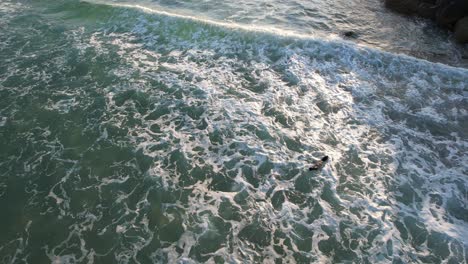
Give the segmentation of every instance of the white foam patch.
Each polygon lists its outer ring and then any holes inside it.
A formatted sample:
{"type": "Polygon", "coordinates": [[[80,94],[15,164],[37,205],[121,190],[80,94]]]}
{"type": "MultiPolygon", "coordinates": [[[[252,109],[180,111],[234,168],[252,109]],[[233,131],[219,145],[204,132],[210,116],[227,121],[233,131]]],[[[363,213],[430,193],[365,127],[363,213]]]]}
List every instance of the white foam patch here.
{"type": "Polygon", "coordinates": [[[4,125],[6,124],[8,119],[6,118],[8,117],[0,117],[0,127],[6,126],[4,125]]]}
{"type": "Polygon", "coordinates": [[[11,14],[16,12],[24,8],[24,6],[22,3],[7,1],[2,1],[2,3],[0,3],[0,12],[1,12],[5,14],[11,14]]]}
{"type": "Polygon", "coordinates": [[[70,112],[70,110],[71,110],[78,105],[79,105],[79,101],[76,100],[76,98],[71,98],[69,99],[65,99],[59,100],[56,102],[49,102],[51,103],[47,106],[45,108],[52,111],[56,111],[60,113],[64,113],[65,114],[70,112]]]}
{"type": "Polygon", "coordinates": [[[443,207],[435,206],[429,202],[429,199],[425,199],[424,206],[421,213],[421,217],[427,225],[429,230],[432,230],[449,236],[455,238],[460,241],[464,241],[466,243],[465,239],[468,235],[468,223],[452,217],[452,221],[448,222],[443,218],[446,218],[448,213],[443,207]]]}
{"type": "MultiPolygon", "coordinates": [[[[396,169],[400,162],[411,171],[415,171],[424,178],[430,175],[424,168],[433,166],[427,162],[421,164],[423,168],[413,165],[414,159],[423,160],[416,151],[432,151],[424,143],[394,144],[402,139],[400,135],[396,135],[389,141],[381,133],[389,127],[411,135],[415,139],[433,137],[399,123],[393,123],[384,112],[391,108],[399,112],[412,111],[405,105],[420,93],[413,85],[393,94],[396,85],[382,75],[376,80],[369,79],[370,74],[359,61],[348,64],[349,70],[340,72],[339,60],[327,63],[307,57],[303,51],[292,48],[283,52],[292,56],[284,56],[285,60],[277,63],[299,82],[291,87],[278,72],[269,69],[268,58],[260,58],[261,62],[245,63],[234,59],[218,58],[215,66],[190,60],[183,56],[198,56],[202,62],[213,54],[198,51],[191,47],[188,53],[173,51],[168,55],[176,60],[159,64],[169,71],[154,75],[151,68],[141,67],[141,71],[169,85],[194,85],[205,93],[203,99],[184,97],[182,101],[189,105],[199,102],[206,106],[211,115],[203,115],[208,122],[207,129],[200,132],[190,126],[177,131],[173,125],[168,125],[167,121],[177,119],[180,114],[177,109],[151,124],[159,124],[166,134],[164,140],[175,138],[181,141],[172,150],[181,149],[191,164],[202,166],[208,164],[218,173],[230,159],[243,157],[235,155],[220,155],[231,142],[245,143],[249,149],[255,149],[255,159],[261,164],[268,159],[277,165],[295,162],[305,167],[317,151],[329,154],[332,158],[332,162],[321,175],[316,176],[317,180],[329,183],[337,204],[345,208],[361,208],[361,218],[349,212],[338,212],[334,204],[320,198],[321,190],[315,190],[307,196],[318,200],[324,211],[321,219],[307,227],[315,232],[313,253],[320,261],[330,259],[318,249],[318,241],[324,241],[330,237],[320,229],[322,225],[326,225],[336,232],[338,242],[342,241],[338,228],[339,222],[352,220],[356,230],[371,225],[371,220],[379,223],[381,235],[376,240],[385,242],[375,244],[369,258],[377,262],[384,261],[380,254],[387,249],[386,242],[393,241],[393,251],[404,256],[409,252],[409,246],[401,238],[393,222],[399,211],[405,215],[415,215],[416,211],[397,202],[388,182],[402,181],[408,176],[399,174],[396,169]],[[266,90],[259,93],[245,89],[242,76],[235,72],[238,65],[248,68],[250,72],[257,72],[254,77],[268,84],[266,90]],[[300,139],[302,146],[320,146],[314,154],[305,152],[306,159],[298,160],[296,152],[279,143],[284,136],[300,139]],[[205,133],[219,130],[234,131],[236,137],[227,141],[214,152],[205,147],[211,144],[205,133]],[[270,144],[259,141],[254,134],[240,135],[241,127],[249,124],[259,127],[264,126],[277,141],[270,144]],[[266,103],[292,121],[286,126],[264,113],[266,103]],[[364,174],[353,175],[354,171],[347,171],[341,164],[365,168],[364,174]],[[357,183],[362,190],[352,190],[348,188],[338,192],[339,185],[357,183]],[[192,151],[196,146],[204,148],[201,158],[204,162],[200,164],[195,157],[199,155],[192,151]],[[187,83],[179,80],[180,76],[198,76],[187,83]],[[386,94],[399,100],[393,105],[385,98],[386,94]],[[228,92],[232,90],[246,97],[234,98],[228,92]],[[406,150],[411,157],[404,161],[399,158],[406,150]],[[378,87],[382,83],[387,83],[389,87],[378,87]],[[369,97],[373,97],[372,102],[365,101],[369,97]]],[[[271,234],[277,230],[291,236],[291,226],[283,227],[280,223],[302,218],[310,208],[303,208],[289,201],[285,201],[278,212],[269,204],[249,198],[249,206],[253,211],[247,210],[247,221],[238,222],[230,221],[234,230],[241,230],[250,223],[253,216],[266,214],[271,224],[271,234]]],[[[191,186],[195,199],[184,205],[190,215],[195,216],[204,211],[217,215],[219,200],[227,199],[236,204],[232,192],[214,192],[207,188],[210,180],[191,186]],[[214,201],[216,206],[208,205],[214,201]],[[203,197],[208,194],[209,200],[203,197]]],[[[290,180],[282,180],[264,181],[258,190],[250,190],[248,195],[263,197],[270,188],[277,184],[277,190],[292,190],[297,176],[290,180]]],[[[432,106],[432,102],[421,101],[422,108],[413,114],[441,121],[446,119],[446,113],[442,113],[432,106]]],[[[463,230],[462,226],[440,222],[436,225],[431,219],[423,217],[428,229],[438,231],[463,230]]],[[[204,234],[186,231],[178,243],[184,245],[184,253],[196,246],[195,241],[204,234]]],[[[160,163],[156,162],[152,172],[164,178],[168,187],[178,181],[173,172],[162,169],[160,163]]],[[[128,50],[126,45],[120,45],[123,39],[113,43],[122,47],[121,55],[125,58],[134,58],[135,50],[128,50]]],[[[153,139],[146,131],[140,130],[138,137],[147,139],[139,146],[145,150],[153,139]]],[[[236,240],[240,246],[236,252],[250,252],[251,244],[236,240]]],[[[164,252],[174,261],[182,257],[173,248],[164,252]]],[[[272,247],[266,247],[267,257],[274,259],[277,254],[272,247]]],[[[240,171],[234,181],[247,186],[243,175],[240,171]]],[[[426,81],[416,81],[417,85],[430,89],[431,84],[426,81]]],[[[400,68],[396,67],[394,72],[388,71],[389,78],[399,74],[400,68]]],[[[145,153],[153,156],[168,155],[168,152],[145,153]]],[[[281,176],[281,170],[273,168],[272,176],[281,176]]],[[[209,220],[199,219],[207,225],[202,230],[209,230],[209,220]]],[[[293,259],[291,252],[283,246],[288,253],[286,259],[293,259]]],[[[453,87],[448,93],[457,93],[459,88],[453,87]]],[[[214,253],[225,257],[222,249],[214,253]]],[[[234,259],[239,261],[243,258],[236,253],[234,259]]],[[[456,239],[461,239],[457,234],[449,232],[456,239]]],[[[406,77],[415,80],[416,76],[410,74],[406,77]]],[[[237,163],[234,168],[239,169],[243,163],[237,163]]],[[[138,25],[138,32],[147,32],[138,25]]],[[[145,87],[145,92],[152,92],[145,87]]]]}

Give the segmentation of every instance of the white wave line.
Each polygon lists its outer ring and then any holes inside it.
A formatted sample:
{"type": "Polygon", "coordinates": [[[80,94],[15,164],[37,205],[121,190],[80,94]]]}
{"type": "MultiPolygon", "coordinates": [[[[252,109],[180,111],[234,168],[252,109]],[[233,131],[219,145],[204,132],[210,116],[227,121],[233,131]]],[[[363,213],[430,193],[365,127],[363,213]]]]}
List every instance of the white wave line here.
{"type": "Polygon", "coordinates": [[[263,25],[261,26],[241,24],[233,22],[226,22],[189,15],[185,15],[159,9],[147,7],[137,4],[114,3],[98,0],[82,0],[82,2],[118,7],[122,7],[141,10],[144,12],[169,17],[183,19],[234,30],[241,30],[249,32],[254,32],[273,35],[299,39],[325,42],[340,43],[352,48],[362,49],[371,51],[375,51],[395,56],[429,64],[430,65],[438,65],[446,68],[463,72],[467,72],[467,69],[460,67],[443,64],[439,62],[434,62],[421,58],[414,57],[410,55],[402,53],[395,53],[387,51],[362,43],[351,42],[343,39],[338,35],[333,33],[316,35],[299,33],[294,31],[287,30],[263,25]]]}
{"type": "MultiPolygon", "coordinates": [[[[118,7],[122,7],[135,9],[139,9],[145,12],[153,14],[161,15],[169,17],[178,18],[203,23],[209,25],[217,26],[235,30],[241,30],[253,32],[265,33],[269,34],[295,38],[302,39],[309,39],[316,40],[317,36],[310,34],[303,34],[296,32],[273,27],[265,26],[261,26],[241,24],[233,22],[226,22],[209,19],[190,15],[185,15],[162,10],[148,7],[137,4],[111,3],[104,1],[91,1],[85,0],[82,2],[86,2],[118,7]]],[[[331,39],[336,39],[339,37],[329,33],[328,38],[331,39]]],[[[321,35],[320,40],[323,40],[321,35]]]]}

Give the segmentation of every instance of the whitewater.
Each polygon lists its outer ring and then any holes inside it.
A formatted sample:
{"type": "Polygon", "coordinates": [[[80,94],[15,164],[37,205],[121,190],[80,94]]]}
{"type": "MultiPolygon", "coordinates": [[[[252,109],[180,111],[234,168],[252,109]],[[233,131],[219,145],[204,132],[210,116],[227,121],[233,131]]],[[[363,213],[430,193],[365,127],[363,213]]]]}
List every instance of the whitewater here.
{"type": "Polygon", "coordinates": [[[284,1],[274,0],[226,2],[214,0],[195,1],[133,0],[0,1],[0,262],[10,263],[468,263],[468,90],[467,47],[453,43],[449,33],[425,20],[399,16],[386,10],[380,1],[284,1]],[[310,165],[327,154],[331,158],[320,171],[308,171],[310,165]],[[352,30],[356,38],[342,36],[352,30]]]}

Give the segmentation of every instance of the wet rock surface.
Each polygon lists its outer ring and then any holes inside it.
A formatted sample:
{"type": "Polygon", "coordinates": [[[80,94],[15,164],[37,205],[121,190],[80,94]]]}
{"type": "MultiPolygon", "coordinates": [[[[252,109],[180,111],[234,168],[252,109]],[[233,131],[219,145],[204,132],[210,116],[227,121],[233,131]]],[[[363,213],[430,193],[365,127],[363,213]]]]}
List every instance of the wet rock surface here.
{"type": "Polygon", "coordinates": [[[457,42],[464,43],[468,43],[468,32],[466,24],[468,13],[468,0],[385,0],[385,6],[390,9],[396,12],[407,15],[415,15],[426,18],[432,19],[439,25],[454,31],[457,42]]]}

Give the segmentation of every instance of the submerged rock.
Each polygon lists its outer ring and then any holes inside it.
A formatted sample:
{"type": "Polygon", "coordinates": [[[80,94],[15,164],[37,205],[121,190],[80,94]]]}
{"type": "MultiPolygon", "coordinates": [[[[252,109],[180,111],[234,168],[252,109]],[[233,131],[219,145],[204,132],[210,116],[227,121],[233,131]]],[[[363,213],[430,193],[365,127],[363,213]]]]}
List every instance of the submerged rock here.
{"type": "Polygon", "coordinates": [[[350,38],[357,38],[357,34],[353,31],[347,31],[343,33],[344,36],[350,38]]]}

